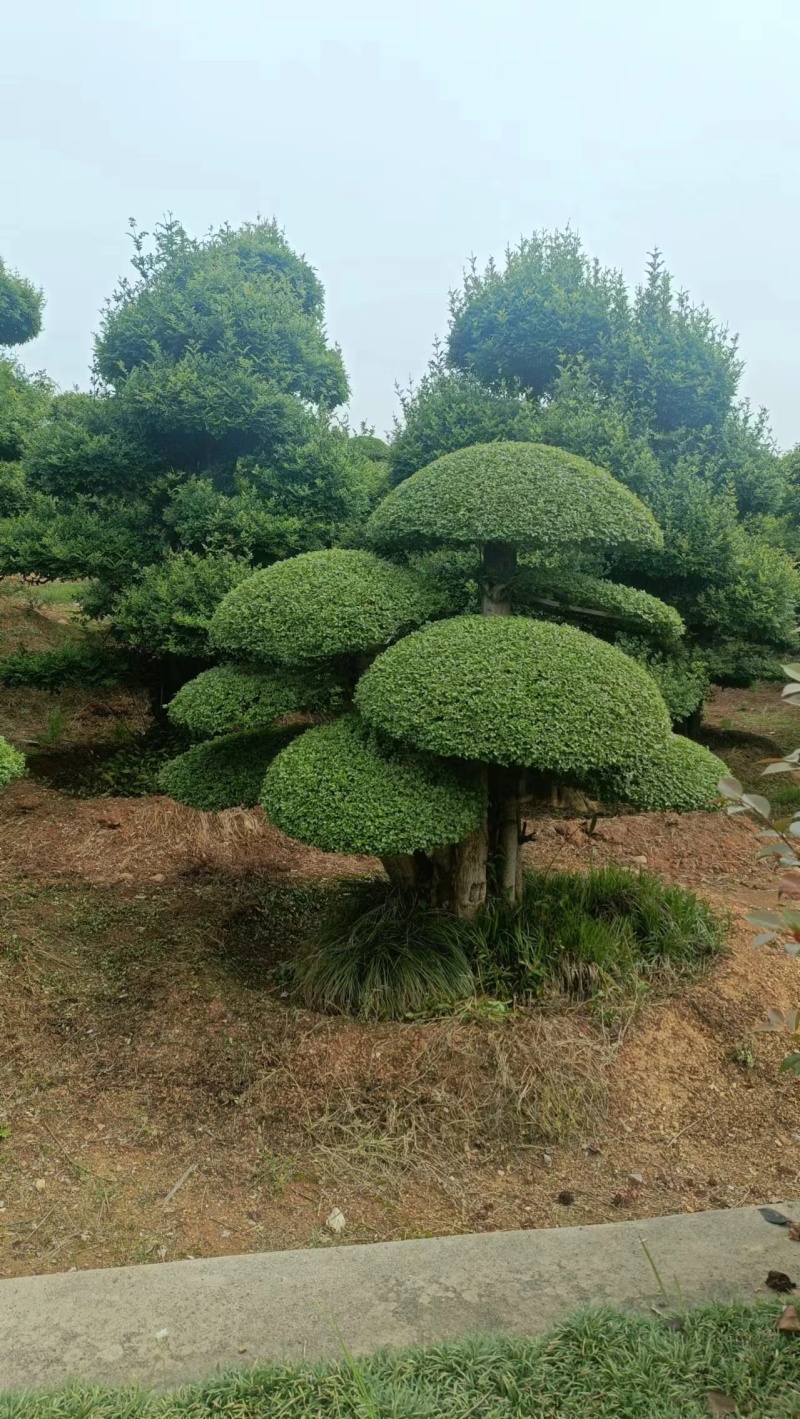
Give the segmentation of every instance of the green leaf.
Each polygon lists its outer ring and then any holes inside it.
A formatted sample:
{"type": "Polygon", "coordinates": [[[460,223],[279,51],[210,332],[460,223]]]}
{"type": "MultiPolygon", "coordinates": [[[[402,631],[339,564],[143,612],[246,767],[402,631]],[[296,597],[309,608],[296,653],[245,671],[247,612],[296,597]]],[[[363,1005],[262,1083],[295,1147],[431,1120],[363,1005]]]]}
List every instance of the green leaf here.
{"type": "Polygon", "coordinates": [[[782,665],[783,671],[793,680],[800,681],[800,664],[796,663],[792,663],[782,665]]]}
{"type": "Polygon", "coordinates": [[[780,1066],[782,1072],[787,1071],[796,1072],[800,1077],[800,1053],[791,1053],[785,1057],[780,1066]]]}
{"type": "Polygon", "coordinates": [[[742,802],[747,806],[764,818],[769,818],[771,814],[771,806],[768,800],[761,795],[748,793],[742,795],[742,802]]]}
{"type": "Polygon", "coordinates": [[[743,786],[735,777],[726,775],[719,780],[718,787],[720,794],[726,798],[739,799],[743,796],[744,790],[743,786]]]}
{"type": "Polygon", "coordinates": [[[777,931],[781,930],[784,924],[781,917],[777,914],[773,912],[765,910],[758,910],[746,914],[745,920],[752,925],[777,931]]]}

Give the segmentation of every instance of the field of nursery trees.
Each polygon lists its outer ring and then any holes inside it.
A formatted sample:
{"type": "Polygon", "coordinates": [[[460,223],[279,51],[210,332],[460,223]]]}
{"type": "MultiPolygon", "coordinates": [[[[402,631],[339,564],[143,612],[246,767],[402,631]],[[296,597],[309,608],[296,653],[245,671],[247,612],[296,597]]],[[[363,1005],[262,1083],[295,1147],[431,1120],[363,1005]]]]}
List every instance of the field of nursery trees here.
{"type": "Polygon", "coordinates": [[[388,431],[350,425],[345,357],[327,335],[323,284],[277,223],[262,220],[196,237],[169,218],[149,236],[134,229],[133,262],[100,312],[87,392],[61,390],[22,361],[47,312],[35,271],[0,270],[0,1276],[254,1251],[621,1219],[779,1201],[800,1183],[800,864],[791,844],[800,832],[800,449],[783,451],[740,393],[742,358],[725,325],[682,290],[655,251],[639,284],[595,261],[574,230],[535,232],[483,270],[473,263],[450,298],[449,329],[388,431]]]}

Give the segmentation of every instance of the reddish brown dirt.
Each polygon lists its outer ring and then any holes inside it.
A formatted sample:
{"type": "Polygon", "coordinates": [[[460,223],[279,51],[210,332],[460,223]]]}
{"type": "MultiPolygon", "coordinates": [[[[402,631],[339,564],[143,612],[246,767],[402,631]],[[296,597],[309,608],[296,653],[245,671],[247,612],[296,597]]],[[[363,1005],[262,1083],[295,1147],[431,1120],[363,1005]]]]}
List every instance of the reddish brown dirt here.
{"type": "Polygon", "coordinates": [[[234,949],[260,951],[258,891],[273,881],[294,883],[374,869],[369,860],[335,859],[290,844],[254,814],[198,815],[158,799],[71,801],[29,783],[18,784],[0,802],[0,1123],[9,1130],[0,1147],[0,1274],[12,1274],[294,1246],[333,1245],[323,1221],[335,1204],[348,1219],[341,1243],[495,1227],[550,1226],[775,1200],[797,1194],[800,1181],[800,1087],[779,1071],[781,1039],[753,1032],[770,1006],[800,1003],[800,963],[773,949],[754,950],[740,913],[749,904],[773,901],[773,870],[757,860],[751,828],[712,814],[606,819],[589,838],[579,822],[540,818],[529,854],[542,867],[579,868],[606,861],[646,867],[735,909],[730,952],[701,984],[601,1025],[588,1012],[555,1005],[547,1011],[375,1027],[291,1010],[273,979],[235,970],[234,949]],[[750,1041],[752,1068],[733,1062],[730,1052],[750,1041]]]}

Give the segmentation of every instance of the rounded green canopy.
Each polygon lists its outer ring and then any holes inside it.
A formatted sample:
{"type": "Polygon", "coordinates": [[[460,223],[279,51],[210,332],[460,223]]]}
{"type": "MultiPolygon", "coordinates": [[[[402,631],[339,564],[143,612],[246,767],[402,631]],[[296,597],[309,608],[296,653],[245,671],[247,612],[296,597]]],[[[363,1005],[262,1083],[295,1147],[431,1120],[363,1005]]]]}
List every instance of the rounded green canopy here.
{"type": "Polygon", "coordinates": [[[666,705],[653,679],[646,670],[614,646],[571,627],[523,618],[468,616],[434,623],[412,634],[382,654],[363,675],[356,689],[355,701],[367,724],[426,752],[492,763],[527,766],[577,780],[599,771],[633,762],[663,746],[672,729],[666,705]]]}
{"type": "Polygon", "coordinates": [[[158,776],[159,788],[177,802],[202,811],[218,811],[238,807],[253,807],[258,804],[261,787],[267,767],[278,753],[300,732],[302,727],[294,726],[279,730],[258,730],[229,735],[196,745],[165,765],[158,776]]]}
{"type": "Polygon", "coordinates": [[[23,775],[26,769],[25,757],[4,739],[0,736],[0,790],[4,789],[12,780],[23,775]]]}
{"type": "Polygon", "coordinates": [[[374,510],[367,524],[367,539],[376,547],[423,548],[436,543],[467,544],[502,542],[521,548],[553,549],[570,547],[615,548],[630,546],[659,548],[664,541],[655,519],[642,502],[607,471],[559,448],[516,441],[473,446],[445,455],[400,484],[374,510]]]}
{"type": "Polygon", "coordinates": [[[441,592],[411,569],[394,565],[367,551],[334,549],[303,554],[277,563],[252,575],[227,594],[212,619],[210,634],[212,642],[219,650],[236,657],[291,665],[306,664],[321,659],[355,654],[380,648],[444,610],[441,592]]]}
{"type": "Polygon", "coordinates": [[[719,779],[729,772],[724,763],[705,747],[683,736],[673,734],[660,749],[623,768],[601,775],[589,786],[596,796],[607,802],[625,802],[645,811],[664,811],[684,812],[711,808],[720,796],[718,787],[719,779]]]}
{"type": "Polygon", "coordinates": [[[684,624],[678,611],[645,591],[569,569],[520,566],[515,573],[509,591],[512,606],[515,611],[533,607],[538,614],[563,614],[584,619],[599,626],[608,621],[669,645],[679,642],[684,633],[684,624]]]}
{"type": "Polygon", "coordinates": [[[465,768],[382,744],[353,714],[331,724],[307,730],[272,762],[265,776],[261,800],[269,819],[291,837],[330,852],[384,856],[404,855],[463,840],[481,822],[486,812],[485,790],[479,776],[465,768]]]}
{"type": "Polygon", "coordinates": [[[169,705],[168,716],[173,723],[200,737],[268,726],[277,719],[289,714],[321,711],[335,707],[341,699],[341,692],[334,673],[325,666],[319,669],[276,667],[271,670],[259,671],[240,666],[222,664],[202,672],[179,690],[169,705]]]}

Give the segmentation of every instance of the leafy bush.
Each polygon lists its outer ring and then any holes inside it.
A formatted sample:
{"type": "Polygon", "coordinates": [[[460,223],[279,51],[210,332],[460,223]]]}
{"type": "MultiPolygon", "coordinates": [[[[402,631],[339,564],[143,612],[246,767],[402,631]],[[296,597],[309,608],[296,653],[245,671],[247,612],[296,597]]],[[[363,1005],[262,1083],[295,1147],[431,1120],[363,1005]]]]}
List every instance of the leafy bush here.
{"type": "Polygon", "coordinates": [[[12,780],[23,775],[26,769],[25,758],[4,739],[0,736],[0,790],[4,789],[12,780]]]}
{"type": "Polygon", "coordinates": [[[725,925],[704,902],[676,887],[666,887],[653,875],[611,867],[585,874],[529,873],[518,903],[495,899],[473,921],[458,920],[375,879],[341,887],[312,940],[293,967],[294,980],[304,1001],[317,1008],[364,1016],[394,1019],[421,1013],[439,1013],[478,994],[502,1001],[534,1002],[556,993],[579,999],[600,998],[641,981],[666,980],[694,972],[722,948],[725,925]]]}
{"type": "Polygon", "coordinates": [[[220,811],[236,807],[256,807],[265,773],[270,761],[299,733],[297,726],[279,730],[256,730],[226,736],[196,745],[166,764],[159,773],[158,784],[160,790],[182,804],[203,811],[220,811]]]}
{"type": "Polygon", "coordinates": [[[379,657],[360,679],[355,702],[369,725],[429,752],[497,763],[525,765],[565,776],[578,777],[655,753],[669,735],[670,721],[658,688],[645,670],[616,648],[574,628],[518,617],[462,617],[435,623],[413,633],[379,657]]]}
{"type": "Polygon", "coordinates": [[[783,681],[785,677],[781,661],[773,650],[744,641],[719,641],[703,650],[703,655],[708,665],[709,677],[714,683],[739,688],[748,688],[759,680],[783,681]]]}
{"type": "Polygon", "coordinates": [[[461,840],[477,827],[486,812],[485,787],[470,766],[449,764],[381,742],[351,714],[329,725],[307,730],[272,762],[264,780],[261,801],[270,819],[289,836],[331,852],[388,856],[403,855],[461,840]]]}
{"type": "Polygon", "coordinates": [[[214,617],[211,629],[212,642],[223,652],[236,656],[293,665],[382,648],[403,633],[445,609],[434,585],[409,569],[387,562],[367,551],[336,549],[301,555],[255,573],[227,596],[214,617]]]}
{"type": "Polygon", "coordinates": [[[26,687],[54,690],[71,686],[94,687],[111,687],[130,675],[132,667],[130,654],[100,637],[88,637],[83,640],[65,644],[46,651],[38,652],[19,650],[0,659],[0,683],[9,688],[26,687]]]}
{"type": "Polygon", "coordinates": [[[113,610],[114,625],[119,635],[134,646],[149,652],[166,651],[180,655],[204,657],[209,655],[208,632],[212,617],[226,594],[251,573],[251,566],[224,553],[201,556],[191,552],[181,552],[145,569],[138,580],[117,598],[113,610]]]}
{"type": "Polygon", "coordinates": [[[689,719],[703,704],[709,685],[710,676],[707,654],[695,648],[677,647],[669,651],[656,649],[644,639],[623,633],[616,636],[615,643],[626,653],[642,663],[658,684],[674,724],[680,724],[689,719]]]}
{"type": "Polygon", "coordinates": [[[391,483],[395,486],[443,455],[466,447],[498,441],[536,441],[536,410],[518,394],[488,388],[471,374],[449,370],[435,357],[416,389],[400,394],[403,422],[396,421],[390,452],[391,483]]]}
{"type": "Polygon", "coordinates": [[[258,671],[235,665],[221,665],[202,672],[182,687],[169,705],[168,714],[173,723],[200,737],[268,726],[275,720],[290,713],[328,710],[341,704],[341,691],[334,673],[326,668],[312,670],[280,667],[265,671],[258,671]]]}
{"type": "Polygon", "coordinates": [[[662,536],[654,517],[634,495],[606,471],[560,449],[532,443],[497,442],[463,449],[440,458],[399,485],[375,508],[367,524],[366,537],[376,547],[424,548],[438,542],[472,545],[496,541],[547,549],[570,547],[661,547],[662,536]]]}

